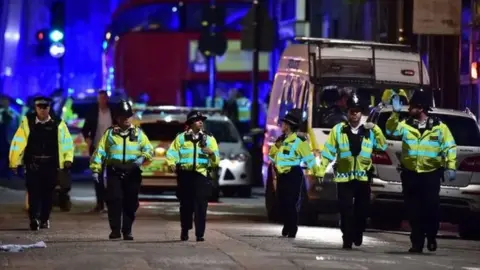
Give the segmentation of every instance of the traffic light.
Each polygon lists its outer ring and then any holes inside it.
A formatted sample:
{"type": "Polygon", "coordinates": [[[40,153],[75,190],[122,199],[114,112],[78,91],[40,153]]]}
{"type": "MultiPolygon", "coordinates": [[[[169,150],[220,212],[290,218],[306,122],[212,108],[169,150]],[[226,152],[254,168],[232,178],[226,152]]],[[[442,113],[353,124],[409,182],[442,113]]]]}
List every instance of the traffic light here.
{"type": "Polygon", "coordinates": [[[222,56],[226,52],[227,48],[227,38],[222,33],[223,28],[225,23],[225,7],[221,6],[211,5],[205,5],[202,11],[202,27],[201,34],[199,40],[199,49],[202,54],[207,57],[214,56],[222,56]]]}
{"type": "Polygon", "coordinates": [[[62,42],[64,37],[64,35],[62,31],[54,29],[49,33],[49,37],[51,41],[55,43],[58,42],[62,42]]]}
{"type": "Polygon", "coordinates": [[[39,56],[44,56],[49,53],[50,41],[48,37],[49,32],[47,29],[43,29],[36,32],[36,42],[37,40],[36,49],[36,54],[39,56]]]}
{"type": "Polygon", "coordinates": [[[62,0],[53,2],[50,8],[50,29],[48,37],[51,43],[49,49],[50,55],[55,58],[62,58],[65,52],[64,39],[65,17],[65,2],[62,0]]]}

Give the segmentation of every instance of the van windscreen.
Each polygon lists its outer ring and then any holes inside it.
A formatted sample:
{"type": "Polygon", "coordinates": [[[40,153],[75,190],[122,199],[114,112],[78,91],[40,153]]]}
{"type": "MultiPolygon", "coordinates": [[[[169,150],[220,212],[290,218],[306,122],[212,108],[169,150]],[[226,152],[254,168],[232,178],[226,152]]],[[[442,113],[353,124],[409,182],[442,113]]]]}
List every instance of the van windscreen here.
{"type": "Polygon", "coordinates": [[[407,104],[409,99],[413,93],[413,90],[399,89],[386,89],[374,88],[352,87],[327,86],[325,87],[319,87],[315,90],[313,102],[312,115],[312,128],[331,128],[342,121],[346,120],[347,114],[346,109],[348,97],[353,93],[355,93],[359,96],[363,111],[363,115],[367,116],[372,108],[376,106],[381,102],[388,103],[390,102],[391,95],[395,92],[399,94],[403,104],[407,104]]]}

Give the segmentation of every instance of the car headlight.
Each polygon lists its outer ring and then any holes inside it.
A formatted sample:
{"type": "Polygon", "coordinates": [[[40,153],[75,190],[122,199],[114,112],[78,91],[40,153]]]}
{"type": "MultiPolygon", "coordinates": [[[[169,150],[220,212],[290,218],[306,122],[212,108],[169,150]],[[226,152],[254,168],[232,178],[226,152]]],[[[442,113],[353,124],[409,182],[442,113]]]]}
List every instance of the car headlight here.
{"type": "Polygon", "coordinates": [[[155,156],[160,157],[161,157],[165,156],[166,150],[166,149],[162,147],[158,147],[156,148],[155,149],[155,156]]]}
{"type": "Polygon", "coordinates": [[[238,153],[240,154],[231,154],[229,157],[230,160],[242,161],[246,161],[248,158],[248,156],[247,155],[243,153],[238,153]]]}

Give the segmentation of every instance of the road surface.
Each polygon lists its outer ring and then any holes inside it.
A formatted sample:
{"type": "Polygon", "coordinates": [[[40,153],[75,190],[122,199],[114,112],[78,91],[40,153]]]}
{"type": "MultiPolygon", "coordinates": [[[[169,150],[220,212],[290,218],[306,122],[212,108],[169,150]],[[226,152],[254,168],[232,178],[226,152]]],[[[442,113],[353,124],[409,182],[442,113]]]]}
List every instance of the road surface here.
{"type": "Polygon", "coordinates": [[[300,227],[296,240],[280,237],[281,225],[267,223],[264,218],[263,199],[259,197],[248,199],[224,199],[222,203],[210,204],[205,242],[195,242],[193,231],[188,242],[179,241],[178,203],[170,200],[142,202],[134,228],[135,241],[108,241],[109,230],[106,214],[91,214],[86,212],[93,203],[76,199],[75,208],[69,213],[53,212],[51,229],[34,232],[27,230],[28,222],[21,206],[23,192],[0,188],[0,244],[30,244],[40,241],[45,241],[47,247],[42,249],[29,249],[19,253],[0,252],[0,269],[67,269],[71,270],[100,269],[240,269],[378,269],[401,270],[428,269],[451,269],[480,270],[480,242],[460,240],[453,233],[443,232],[439,240],[439,250],[435,253],[426,253],[422,255],[413,255],[405,252],[410,247],[407,232],[388,232],[370,231],[365,234],[364,245],[351,251],[341,250],[341,234],[337,228],[315,227],[300,227]]]}

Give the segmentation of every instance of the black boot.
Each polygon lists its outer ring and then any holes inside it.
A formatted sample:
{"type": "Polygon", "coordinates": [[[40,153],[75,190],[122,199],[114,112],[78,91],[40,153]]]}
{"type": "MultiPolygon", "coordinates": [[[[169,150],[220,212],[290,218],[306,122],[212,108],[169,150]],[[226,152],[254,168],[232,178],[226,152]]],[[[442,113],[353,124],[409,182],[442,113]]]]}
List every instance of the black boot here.
{"type": "Polygon", "coordinates": [[[123,236],[123,240],[130,241],[134,240],[134,238],[131,233],[124,233],[123,236]]]}
{"type": "Polygon", "coordinates": [[[181,241],[188,241],[189,237],[188,232],[188,230],[186,230],[182,229],[181,234],[181,238],[180,236],[181,241]]]}
{"type": "Polygon", "coordinates": [[[295,226],[295,227],[288,231],[288,233],[287,237],[290,238],[296,238],[296,235],[298,230],[298,226],[295,226]]]}
{"type": "Polygon", "coordinates": [[[437,242],[435,238],[431,239],[427,239],[427,249],[432,252],[436,251],[437,249],[437,242]]]}
{"type": "Polygon", "coordinates": [[[417,247],[412,247],[407,251],[410,253],[416,253],[418,254],[423,253],[423,248],[417,247]]]}
{"type": "Polygon", "coordinates": [[[197,242],[201,242],[205,241],[204,237],[197,237],[196,240],[197,242]]]}
{"type": "Polygon", "coordinates": [[[351,238],[349,237],[342,236],[343,242],[342,248],[345,249],[349,250],[352,249],[352,243],[353,245],[351,238]]]}
{"type": "Polygon", "coordinates": [[[282,236],[285,237],[288,235],[288,231],[286,226],[284,226],[282,230],[282,236]]]}
{"type": "Polygon", "coordinates": [[[48,229],[50,228],[50,224],[49,220],[45,221],[42,221],[40,224],[40,229],[48,229]]]}
{"type": "Polygon", "coordinates": [[[39,223],[37,219],[32,219],[30,222],[30,230],[34,231],[38,231],[39,229],[39,223]]]}
{"type": "Polygon", "coordinates": [[[363,233],[357,233],[355,236],[354,242],[355,246],[361,246],[363,242],[363,233]]]}
{"type": "Polygon", "coordinates": [[[120,231],[112,231],[109,236],[109,239],[113,240],[118,239],[122,238],[121,237],[121,235],[120,231]]]}

